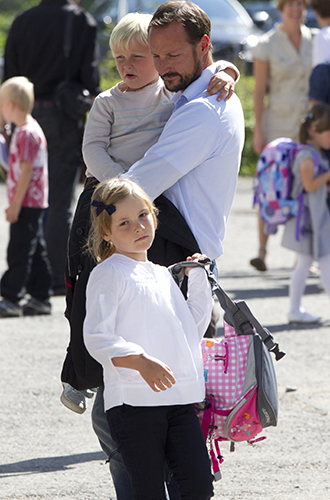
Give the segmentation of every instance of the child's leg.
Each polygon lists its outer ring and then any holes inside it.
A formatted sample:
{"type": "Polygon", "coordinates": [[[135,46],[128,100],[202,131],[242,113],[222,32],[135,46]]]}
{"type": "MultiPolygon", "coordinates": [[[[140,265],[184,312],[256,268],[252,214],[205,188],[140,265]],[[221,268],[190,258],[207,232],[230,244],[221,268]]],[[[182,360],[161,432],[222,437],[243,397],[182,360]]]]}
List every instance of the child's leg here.
{"type": "MultiPolygon", "coordinates": [[[[34,298],[40,301],[48,300],[51,294],[51,267],[48,259],[46,242],[44,236],[43,222],[44,216],[44,210],[41,210],[38,220],[38,227],[36,236],[37,240],[35,251],[32,260],[30,276],[26,284],[26,291],[34,298]]],[[[35,210],[34,208],[29,210],[35,210]]]]}
{"type": "Polygon", "coordinates": [[[8,269],[1,278],[1,295],[8,300],[15,303],[24,297],[24,292],[25,286],[29,278],[33,256],[37,243],[38,220],[41,209],[31,209],[26,207],[22,207],[20,212],[18,221],[14,224],[10,224],[10,237],[7,252],[8,269]]]}
{"type": "Polygon", "coordinates": [[[290,305],[290,312],[295,314],[301,312],[301,299],[303,295],[305,288],[306,281],[309,273],[309,268],[313,261],[312,256],[303,254],[297,253],[297,260],[296,265],[292,273],[291,278],[289,289],[290,305]]]}
{"type": "Polygon", "coordinates": [[[179,485],[180,496],[181,500],[209,500],[213,495],[213,476],[211,472],[211,466],[200,423],[197,417],[193,405],[183,405],[179,406],[168,407],[168,432],[166,448],[166,458],[169,468],[172,471],[175,482],[179,485]]]}
{"type": "Polygon", "coordinates": [[[166,500],[164,480],[165,454],[167,431],[167,416],[166,411],[167,407],[133,407],[125,404],[121,406],[113,408],[107,411],[107,416],[110,428],[110,432],[113,438],[116,442],[130,476],[133,490],[133,498],[136,500],[166,500]]]}
{"type": "Polygon", "coordinates": [[[322,282],[330,298],[330,255],[325,255],[327,256],[320,257],[318,261],[320,269],[321,277],[322,282]]]}

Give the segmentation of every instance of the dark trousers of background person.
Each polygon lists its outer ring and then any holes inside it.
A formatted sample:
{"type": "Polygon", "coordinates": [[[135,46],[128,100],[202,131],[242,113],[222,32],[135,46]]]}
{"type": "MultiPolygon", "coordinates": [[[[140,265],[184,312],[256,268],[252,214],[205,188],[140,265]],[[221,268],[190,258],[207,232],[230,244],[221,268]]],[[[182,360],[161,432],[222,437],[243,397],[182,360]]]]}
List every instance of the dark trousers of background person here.
{"type": "Polygon", "coordinates": [[[46,243],[44,237],[43,225],[44,209],[22,207],[18,220],[15,224],[10,224],[10,237],[7,252],[8,269],[1,278],[1,295],[6,299],[16,304],[27,292],[34,298],[41,301],[48,300],[51,290],[51,270],[47,255],[46,243]]]}
{"type": "Polygon", "coordinates": [[[63,115],[56,105],[54,101],[37,100],[32,114],[42,128],[47,140],[48,148],[49,194],[49,207],[46,213],[45,226],[45,235],[49,259],[53,275],[53,287],[54,295],[65,294],[65,271],[67,251],[67,244],[72,216],[72,205],[76,186],[80,178],[81,168],[83,163],[81,151],[84,121],[79,122],[63,115]]]}
{"type": "Polygon", "coordinates": [[[166,461],[175,481],[179,487],[181,500],[209,500],[213,495],[213,477],[211,473],[210,462],[201,427],[193,405],[181,405],[150,407],[135,407],[124,404],[106,411],[112,437],[118,443],[118,449],[122,456],[131,479],[135,500],[165,500],[164,477],[164,462],[166,461]]]}

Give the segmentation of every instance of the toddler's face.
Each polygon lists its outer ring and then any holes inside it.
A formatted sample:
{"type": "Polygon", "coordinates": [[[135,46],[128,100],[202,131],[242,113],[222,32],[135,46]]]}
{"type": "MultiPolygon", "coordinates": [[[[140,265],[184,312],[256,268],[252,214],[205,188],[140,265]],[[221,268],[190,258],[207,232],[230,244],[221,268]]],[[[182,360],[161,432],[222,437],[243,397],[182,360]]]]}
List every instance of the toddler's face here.
{"type": "Polygon", "coordinates": [[[152,55],[151,54],[148,46],[142,44],[137,42],[131,42],[128,49],[114,48],[113,53],[118,71],[123,81],[127,86],[127,91],[133,91],[138,90],[152,83],[156,82],[158,78],[158,74],[155,68],[152,55]]]}

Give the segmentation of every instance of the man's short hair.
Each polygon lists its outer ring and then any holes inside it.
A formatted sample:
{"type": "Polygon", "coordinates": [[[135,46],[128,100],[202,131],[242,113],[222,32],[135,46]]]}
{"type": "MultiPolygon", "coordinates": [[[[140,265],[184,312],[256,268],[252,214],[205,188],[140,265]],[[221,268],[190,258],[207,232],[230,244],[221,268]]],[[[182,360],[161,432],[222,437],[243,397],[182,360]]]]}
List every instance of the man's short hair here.
{"type": "Polygon", "coordinates": [[[112,32],[110,38],[110,47],[112,51],[117,48],[118,49],[127,50],[132,42],[148,46],[148,27],[152,17],[150,14],[143,14],[135,12],[134,13],[130,13],[123,17],[115,27],[112,32]]]}
{"type": "Polygon", "coordinates": [[[328,0],[312,0],[311,2],[311,6],[312,8],[320,17],[325,18],[329,18],[330,16],[330,1],[328,0]]]}
{"type": "MultiPolygon", "coordinates": [[[[174,22],[181,24],[185,29],[188,38],[188,42],[195,46],[205,34],[210,38],[211,30],[211,23],[209,18],[205,12],[200,7],[193,3],[180,0],[176,1],[171,0],[160,5],[154,14],[149,25],[149,30],[154,27],[165,27],[174,22]]],[[[212,46],[210,42],[210,50],[212,50],[212,46]]]]}
{"type": "Polygon", "coordinates": [[[6,100],[13,102],[17,108],[26,113],[31,113],[34,105],[34,87],[33,83],[29,81],[26,77],[21,76],[17,76],[11,78],[7,80],[1,85],[0,90],[0,96],[6,100]]]}

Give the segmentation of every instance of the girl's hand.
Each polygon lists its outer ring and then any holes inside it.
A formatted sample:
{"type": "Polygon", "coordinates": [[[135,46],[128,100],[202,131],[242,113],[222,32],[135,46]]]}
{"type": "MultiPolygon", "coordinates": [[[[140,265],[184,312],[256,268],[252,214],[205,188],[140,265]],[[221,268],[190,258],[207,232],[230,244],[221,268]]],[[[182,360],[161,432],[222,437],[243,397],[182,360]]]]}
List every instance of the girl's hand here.
{"type": "Polygon", "coordinates": [[[138,370],[143,378],[154,392],[160,392],[172,387],[176,382],[174,375],[170,368],[162,362],[156,358],[144,354],[139,356],[138,365],[138,370]]]}
{"type": "MultiPolygon", "coordinates": [[[[188,256],[186,259],[186,261],[203,261],[209,258],[204,254],[196,253],[191,256],[188,256]]],[[[188,274],[192,268],[193,267],[188,267],[186,268],[185,269],[185,273],[188,277],[188,274]]]]}
{"type": "Polygon", "coordinates": [[[112,358],[113,366],[133,369],[138,371],[153,391],[157,392],[164,391],[176,383],[176,381],[173,373],[169,367],[159,360],[144,353],[139,355],[130,355],[122,357],[116,357],[112,358]]]}
{"type": "MultiPolygon", "coordinates": [[[[233,95],[235,88],[235,79],[229,74],[225,71],[220,71],[211,77],[207,90],[207,95],[210,96],[219,93],[217,100],[220,101],[224,98],[227,100],[233,95]]],[[[234,71],[232,70],[232,71],[234,75],[234,71]]]]}

